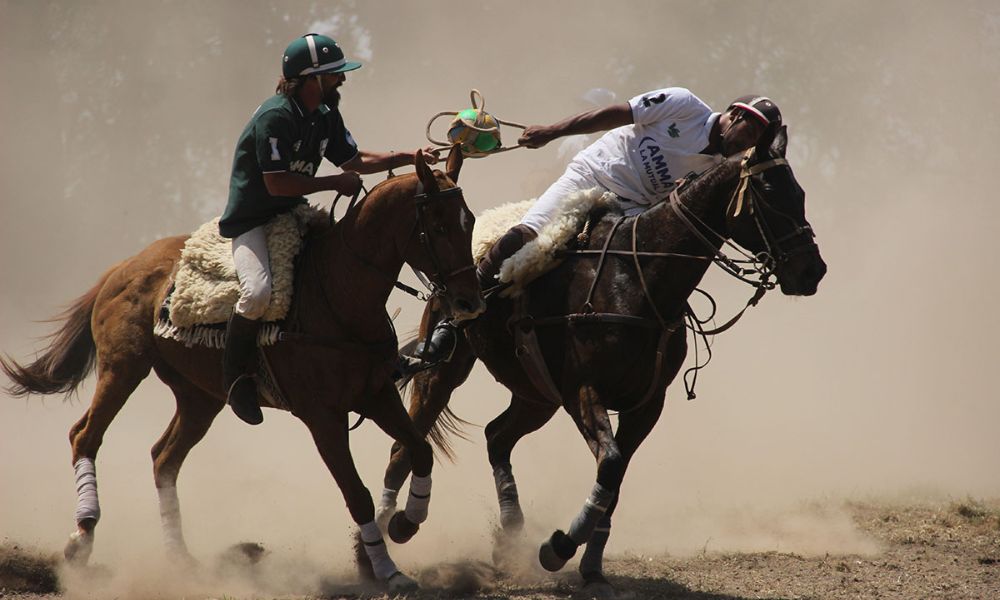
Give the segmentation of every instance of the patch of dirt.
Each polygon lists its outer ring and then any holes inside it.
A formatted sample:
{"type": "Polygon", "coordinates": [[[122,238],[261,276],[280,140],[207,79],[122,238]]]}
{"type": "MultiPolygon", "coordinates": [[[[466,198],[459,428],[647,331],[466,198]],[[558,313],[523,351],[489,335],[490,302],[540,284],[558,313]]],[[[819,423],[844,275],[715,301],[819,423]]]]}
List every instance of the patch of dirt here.
{"type": "MultiPolygon", "coordinates": [[[[707,552],[691,557],[628,554],[608,557],[606,564],[608,579],[625,598],[678,600],[823,599],[1000,599],[1000,499],[996,500],[901,505],[876,502],[849,502],[845,508],[860,531],[873,539],[879,549],[870,555],[840,554],[805,556],[793,553],[769,552],[747,553],[707,552]]],[[[424,590],[406,597],[416,600],[471,598],[484,599],[552,600],[589,597],[571,566],[554,575],[528,570],[513,576],[505,575],[491,565],[468,561],[433,565],[415,573],[424,590]]],[[[56,558],[36,556],[9,544],[0,548],[0,598],[14,597],[33,600],[57,590],[56,558]]],[[[389,598],[364,585],[324,591],[323,598],[389,598]]],[[[250,563],[267,560],[265,553],[255,552],[250,563]]]]}
{"type": "Polygon", "coordinates": [[[15,593],[42,594],[53,594],[60,591],[57,573],[57,567],[60,561],[56,555],[46,556],[36,551],[28,550],[6,540],[0,546],[0,598],[6,598],[15,593]]]}

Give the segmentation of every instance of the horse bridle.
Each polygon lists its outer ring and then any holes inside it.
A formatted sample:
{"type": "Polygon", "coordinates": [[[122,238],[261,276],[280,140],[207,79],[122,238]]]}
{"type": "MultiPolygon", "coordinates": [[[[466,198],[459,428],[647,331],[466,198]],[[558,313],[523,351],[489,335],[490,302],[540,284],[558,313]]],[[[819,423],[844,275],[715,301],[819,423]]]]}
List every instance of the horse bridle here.
{"type": "MultiPolygon", "coordinates": [[[[457,186],[448,189],[431,192],[421,192],[423,185],[421,181],[418,185],[418,192],[414,197],[417,213],[414,229],[419,228],[419,239],[431,263],[433,269],[428,281],[420,276],[420,271],[415,271],[421,279],[430,289],[432,295],[439,295],[447,292],[446,282],[465,272],[476,269],[474,262],[443,273],[442,264],[440,259],[427,232],[425,220],[426,209],[432,202],[457,197],[462,198],[462,189],[457,186]]],[[[413,234],[412,231],[406,242],[408,243],[413,234]]]]}
{"type": "Polygon", "coordinates": [[[814,233],[810,225],[800,225],[793,217],[771,205],[764,199],[765,195],[759,189],[755,176],[780,166],[790,167],[786,158],[775,158],[749,166],[749,162],[755,154],[755,148],[750,148],[745,154],[741,164],[740,182],[727,209],[733,208],[733,217],[738,217],[745,203],[748,210],[753,217],[755,225],[766,247],[766,257],[776,266],[785,262],[794,254],[815,250],[814,233]],[[763,208],[772,213],[791,222],[794,228],[784,236],[776,237],[767,221],[763,217],[759,208],[763,208]],[[795,245],[788,249],[783,249],[780,244],[800,237],[806,237],[804,242],[795,245]]]}
{"type": "Polygon", "coordinates": [[[674,189],[668,199],[669,206],[687,227],[711,252],[713,261],[733,277],[760,288],[772,289],[776,284],[769,280],[777,266],[787,261],[792,255],[814,250],[816,246],[811,226],[798,224],[794,218],[767,203],[754,177],[771,169],[783,166],[790,168],[786,158],[777,158],[750,165],[756,149],[751,147],[745,153],[740,166],[739,182],[727,207],[726,214],[732,213],[733,217],[738,217],[745,208],[750,214],[765,246],[765,251],[751,255],[724,236],[716,232],[696,216],[679,199],[680,186],[674,189]],[[795,227],[787,234],[777,238],[763,216],[760,207],[792,222],[795,227]],[[735,260],[730,258],[701,231],[707,230],[726,246],[743,255],[746,260],[735,260]],[[782,248],[783,242],[807,236],[806,241],[788,248],[782,248]],[[738,263],[751,263],[753,268],[741,268],[738,263]],[[749,279],[756,274],[758,279],[749,279]]]}

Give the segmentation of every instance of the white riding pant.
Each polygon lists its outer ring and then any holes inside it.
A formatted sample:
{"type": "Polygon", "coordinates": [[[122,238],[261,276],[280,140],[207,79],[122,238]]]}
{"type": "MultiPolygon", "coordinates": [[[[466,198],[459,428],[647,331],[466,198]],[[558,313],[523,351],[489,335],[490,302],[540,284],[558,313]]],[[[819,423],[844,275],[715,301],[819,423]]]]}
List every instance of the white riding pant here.
{"type": "MultiPolygon", "coordinates": [[[[521,223],[529,228],[536,234],[554,220],[558,214],[565,198],[574,193],[591,189],[596,187],[605,189],[594,177],[592,173],[575,163],[571,162],[562,176],[553,183],[534,203],[523,217],[521,223]]],[[[642,213],[651,206],[619,198],[619,203],[627,216],[632,216],[642,213]]]]}
{"type": "Polygon", "coordinates": [[[232,240],[232,248],[235,267],[240,286],[240,297],[235,306],[235,312],[248,319],[257,320],[263,316],[270,303],[272,283],[265,227],[262,225],[244,233],[232,240]]]}

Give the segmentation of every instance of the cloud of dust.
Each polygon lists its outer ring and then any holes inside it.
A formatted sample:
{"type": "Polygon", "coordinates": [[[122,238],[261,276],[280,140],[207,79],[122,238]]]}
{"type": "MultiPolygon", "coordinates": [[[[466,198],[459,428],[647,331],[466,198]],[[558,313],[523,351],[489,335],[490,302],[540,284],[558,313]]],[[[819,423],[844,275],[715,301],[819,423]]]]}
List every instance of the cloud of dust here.
{"type": "MultiPolygon", "coordinates": [[[[958,496],[1000,495],[997,386],[992,371],[1000,322],[993,305],[1000,288],[988,258],[1000,213],[987,179],[999,120],[991,107],[1000,90],[1000,11],[987,1],[920,6],[898,1],[779,4],[571,2],[518,5],[499,3],[214,3],[199,5],[109,3],[86,7],[53,2],[3,4],[0,194],[0,351],[27,361],[51,325],[38,323],[85,291],[108,266],[163,236],[186,232],[222,212],[234,142],[253,110],[273,89],[284,44],[314,27],[339,39],[348,55],[364,58],[365,68],[348,74],[341,111],[362,149],[409,149],[423,145],[425,120],[438,111],[464,109],[472,86],[486,94],[488,110],[509,121],[544,123],[665,85],[686,85],[717,109],[747,91],[768,94],[783,107],[790,134],[789,157],[808,196],[809,214],[830,272],[813,299],[770,297],[714,344],[715,358],[698,382],[698,400],[686,402],[679,380],[670,389],[663,417],[629,467],[608,552],[692,553],[707,550],[777,550],[807,553],[875,551],[838,507],[838,500],[913,491],[958,496]]],[[[226,411],[187,462],[178,485],[191,552],[207,561],[237,541],[262,542],[283,574],[312,590],[321,576],[351,581],[350,521],[340,494],[300,421],[270,411],[262,428],[246,428],[226,411]]],[[[52,398],[0,402],[0,536],[56,552],[72,529],[75,498],[66,433],[90,402],[92,379],[72,403],[52,398]]],[[[148,449],[170,420],[173,406],[167,389],[152,377],[140,386],[109,429],[98,462],[103,513],[93,562],[112,565],[121,586],[152,596],[177,579],[126,575],[162,559],[148,449]]],[[[458,444],[458,464],[437,464],[431,518],[412,543],[391,551],[404,570],[459,559],[489,560],[496,501],[480,428],[458,444]]],[[[517,446],[513,464],[534,540],[569,524],[595,479],[593,460],[569,419],[561,415],[517,446]]],[[[580,139],[465,163],[461,182],[474,211],[536,195],[558,176],[580,139]]],[[[505,408],[507,395],[480,366],[452,401],[457,414],[482,426],[505,408]]],[[[358,469],[377,498],[390,440],[368,423],[351,437],[358,469]]],[[[751,293],[714,273],[704,281],[729,317],[751,293]]],[[[388,307],[401,307],[400,331],[416,326],[421,305],[401,294],[388,307]]],[[[222,578],[224,593],[243,590],[222,578]]]]}

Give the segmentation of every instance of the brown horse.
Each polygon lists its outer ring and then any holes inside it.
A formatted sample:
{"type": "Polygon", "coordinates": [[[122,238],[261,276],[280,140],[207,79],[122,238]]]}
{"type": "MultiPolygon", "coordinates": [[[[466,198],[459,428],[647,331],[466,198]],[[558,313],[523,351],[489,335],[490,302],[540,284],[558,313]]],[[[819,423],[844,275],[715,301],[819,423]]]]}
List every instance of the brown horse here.
{"type": "MultiPolygon", "coordinates": [[[[348,412],[355,412],[371,420],[413,454],[414,473],[425,478],[424,504],[404,513],[403,524],[413,531],[425,516],[433,458],[431,446],[411,423],[390,376],[396,364],[396,336],[384,307],[403,263],[429,275],[443,300],[457,317],[474,317],[484,309],[470,251],[474,218],[456,184],[462,160],[461,151],[453,150],[447,159],[447,175],[429,169],[417,153],[416,173],[384,181],[335,225],[310,235],[299,261],[295,299],[285,324],[290,339],[262,349],[262,356],[289,406],[270,406],[289,410],[306,424],[327,467],[341,489],[353,520],[361,527],[364,546],[379,578],[394,590],[415,587],[413,581],[396,570],[374,525],[374,504],[355,468],[348,444],[348,412]]],[[[186,238],[175,237],[157,241],[135,256],[111,268],[89,292],[77,300],[62,316],[65,322],[42,355],[27,367],[5,359],[1,366],[14,383],[8,390],[15,395],[71,393],[96,365],[98,380],[91,407],[69,432],[79,495],[77,526],[64,552],[71,563],[85,564],[91,552],[99,511],[93,462],[107,428],[139,383],[152,371],[175,392],[177,407],[169,426],[152,448],[153,469],[167,545],[173,557],[190,560],[181,529],[176,483],[180,467],[191,448],[201,440],[226,402],[221,373],[222,351],[185,345],[153,335],[153,327],[186,238]]]]}
{"type": "MultiPolygon", "coordinates": [[[[566,533],[557,530],[541,547],[538,560],[550,571],[561,569],[581,544],[587,544],[579,569],[587,586],[597,593],[613,591],[603,576],[602,559],[620,486],[630,459],[657,421],[663,408],[666,388],[677,374],[688,351],[683,320],[687,299],[714,259],[739,277],[747,277],[719,251],[727,237],[753,252],[763,264],[764,283],[757,282],[762,294],[772,270],[785,295],[812,295],[826,271],[805,216],[804,195],[784,157],[787,139],[784,128],[772,139],[741,157],[733,157],[684,187],[680,194],[636,217],[605,215],[595,226],[588,244],[529,286],[526,306],[492,295],[485,313],[468,325],[452,360],[413,378],[410,414],[418,428],[439,442],[448,427],[437,421],[455,388],[465,380],[478,357],[512,394],[510,407],[485,427],[489,460],[493,469],[500,508],[501,542],[520,530],[524,520],[510,463],[511,452],[519,439],[543,426],[561,406],[573,419],[597,460],[596,484],[589,499],[566,533]],[[515,357],[531,349],[512,334],[519,328],[526,334],[535,333],[551,386],[515,357]],[[619,412],[618,430],[613,429],[608,410],[619,412]]],[[[391,514],[395,504],[394,493],[406,479],[410,464],[409,450],[396,443],[387,472],[379,516],[391,514]]],[[[436,317],[425,313],[423,334],[436,317]]],[[[502,561],[503,543],[494,553],[502,561]]]]}

